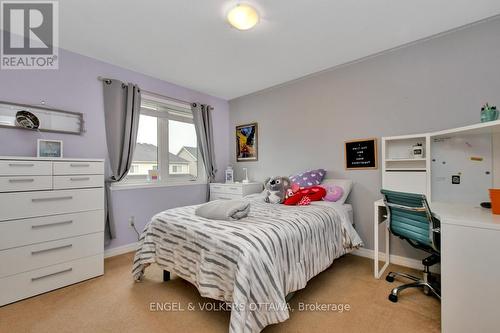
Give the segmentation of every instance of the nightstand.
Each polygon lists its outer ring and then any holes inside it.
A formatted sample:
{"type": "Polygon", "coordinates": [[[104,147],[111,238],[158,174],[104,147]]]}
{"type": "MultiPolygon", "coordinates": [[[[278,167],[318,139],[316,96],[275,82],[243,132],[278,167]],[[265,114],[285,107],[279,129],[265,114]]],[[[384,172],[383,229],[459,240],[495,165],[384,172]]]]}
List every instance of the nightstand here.
{"type": "Polygon", "coordinates": [[[253,182],[249,183],[210,183],[210,200],[224,199],[227,200],[236,199],[240,199],[247,195],[260,192],[264,189],[262,183],[253,182]]]}

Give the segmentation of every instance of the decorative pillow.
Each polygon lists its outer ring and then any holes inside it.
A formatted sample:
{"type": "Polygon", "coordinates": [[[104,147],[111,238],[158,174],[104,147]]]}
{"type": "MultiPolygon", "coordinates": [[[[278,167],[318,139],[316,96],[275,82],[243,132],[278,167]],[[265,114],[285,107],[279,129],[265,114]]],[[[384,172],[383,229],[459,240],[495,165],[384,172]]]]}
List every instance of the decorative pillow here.
{"type": "Polygon", "coordinates": [[[342,187],[335,185],[323,184],[325,185],[319,185],[322,187],[326,190],[326,194],[323,198],[324,201],[337,202],[343,195],[344,191],[342,187]]]}
{"type": "Polygon", "coordinates": [[[323,169],[316,169],[318,170],[313,170],[300,173],[296,175],[292,175],[290,178],[291,182],[298,185],[301,189],[304,188],[321,184],[322,181],[326,174],[326,171],[323,169]]]}
{"type": "Polygon", "coordinates": [[[312,201],[318,201],[322,199],[326,195],[326,191],[323,187],[319,186],[313,186],[303,189],[302,189],[297,192],[292,196],[287,198],[284,202],[285,205],[308,205],[312,201]]]}
{"type": "Polygon", "coordinates": [[[340,187],[343,189],[343,193],[341,197],[337,202],[337,203],[344,204],[346,200],[349,195],[353,184],[352,180],[348,179],[324,179],[321,185],[321,186],[325,187],[326,186],[331,186],[335,185],[340,187]]]}

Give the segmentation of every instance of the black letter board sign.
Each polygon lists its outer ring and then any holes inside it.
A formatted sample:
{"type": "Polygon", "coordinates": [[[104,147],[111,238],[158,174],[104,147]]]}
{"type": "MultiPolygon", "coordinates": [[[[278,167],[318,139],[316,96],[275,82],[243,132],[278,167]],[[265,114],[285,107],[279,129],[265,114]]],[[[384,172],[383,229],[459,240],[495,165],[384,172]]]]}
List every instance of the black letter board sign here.
{"type": "Polygon", "coordinates": [[[349,141],[345,142],[345,163],[346,169],[377,169],[377,139],[374,138],[370,139],[365,139],[349,141]]]}

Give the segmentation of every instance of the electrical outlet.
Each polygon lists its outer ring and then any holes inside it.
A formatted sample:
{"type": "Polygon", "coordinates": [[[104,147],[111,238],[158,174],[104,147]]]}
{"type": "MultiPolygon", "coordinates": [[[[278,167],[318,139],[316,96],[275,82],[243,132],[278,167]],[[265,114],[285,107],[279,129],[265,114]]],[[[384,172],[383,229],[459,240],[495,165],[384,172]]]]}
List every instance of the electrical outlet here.
{"type": "Polygon", "coordinates": [[[134,227],[135,225],[135,218],[134,216],[130,216],[129,219],[129,225],[130,227],[134,227]]]}

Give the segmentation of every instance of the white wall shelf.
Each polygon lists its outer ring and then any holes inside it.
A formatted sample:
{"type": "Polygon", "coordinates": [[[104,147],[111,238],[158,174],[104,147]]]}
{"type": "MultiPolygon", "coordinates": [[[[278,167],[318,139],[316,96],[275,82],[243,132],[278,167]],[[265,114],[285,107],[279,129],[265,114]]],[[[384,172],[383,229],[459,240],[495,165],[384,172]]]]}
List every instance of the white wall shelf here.
{"type": "Polygon", "coordinates": [[[442,138],[459,135],[463,135],[486,134],[491,134],[500,133],[500,120],[495,120],[497,121],[486,122],[457,128],[449,129],[431,133],[431,137],[434,139],[442,138]]]}
{"type": "Polygon", "coordinates": [[[423,167],[425,168],[386,168],[385,172],[402,171],[427,171],[427,168],[423,167]]]}
{"type": "Polygon", "coordinates": [[[425,158],[388,158],[390,159],[385,159],[386,162],[404,162],[425,161],[425,158]]]}

